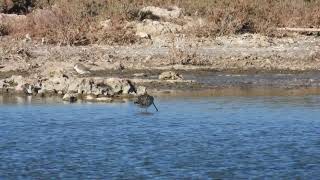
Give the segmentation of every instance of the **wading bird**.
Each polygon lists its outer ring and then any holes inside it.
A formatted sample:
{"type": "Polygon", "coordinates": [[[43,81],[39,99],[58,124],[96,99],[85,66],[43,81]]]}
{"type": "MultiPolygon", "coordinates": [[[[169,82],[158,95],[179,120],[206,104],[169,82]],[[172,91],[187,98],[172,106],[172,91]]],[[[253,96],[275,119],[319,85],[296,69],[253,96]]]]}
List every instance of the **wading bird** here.
{"type": "Polygon", "coordinates": [[[147,108],[152,105],[155,107],[156,111],[158,111],[158,109],[154,103],[154,97],[150,95],[146,94],[148,93],[146,91],[143,95],[139,95],[137,99],[134,102],[134,104],[136,104],[142,108],[146,108],[146,112],[147,110],[147,108]]]}

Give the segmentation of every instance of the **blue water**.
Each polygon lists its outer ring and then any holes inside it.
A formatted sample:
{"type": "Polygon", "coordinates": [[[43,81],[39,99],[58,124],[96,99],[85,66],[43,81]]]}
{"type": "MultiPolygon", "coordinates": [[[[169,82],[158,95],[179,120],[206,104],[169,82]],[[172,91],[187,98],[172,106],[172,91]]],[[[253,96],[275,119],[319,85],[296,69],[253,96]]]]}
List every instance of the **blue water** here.
{"type": "Polygon", "coordinates": [[[249,179],[316,179],[320,177],[320,96],[306,96],[304,97],[218,97],[186,98],[165,98],[157,99],[157,105],[160,111],[156,112],[151,108],[145,113],[130,103],[102,104],[71,104],[39,102],[18,104],[12,103],[0,105],[0,179],[249,179]]]}

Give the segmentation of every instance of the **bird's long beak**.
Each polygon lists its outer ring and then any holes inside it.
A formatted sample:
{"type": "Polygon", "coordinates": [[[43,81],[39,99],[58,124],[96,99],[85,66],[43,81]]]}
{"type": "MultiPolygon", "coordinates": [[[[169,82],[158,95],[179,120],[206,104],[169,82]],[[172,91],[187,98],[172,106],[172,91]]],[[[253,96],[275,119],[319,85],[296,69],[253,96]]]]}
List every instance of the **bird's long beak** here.
{"type": "Polygon", "coordinates": [[[156,110],[157,112],[158,110],[158,109],[154,103],[155,102],[152,103],[156,110]]]}

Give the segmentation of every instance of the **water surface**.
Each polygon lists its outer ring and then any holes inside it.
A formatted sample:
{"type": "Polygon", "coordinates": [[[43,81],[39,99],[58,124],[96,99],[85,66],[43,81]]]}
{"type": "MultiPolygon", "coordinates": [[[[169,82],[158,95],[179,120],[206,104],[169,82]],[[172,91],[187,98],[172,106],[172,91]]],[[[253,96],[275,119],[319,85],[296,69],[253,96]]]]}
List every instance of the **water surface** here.
{"type": "Polygon", "coordinates": [[[0,107],[0,179],[116,179],[239,179],[246,178],[317,179],[320,174],[320,96],[283,97],[261,96],[257,97],[232,97],[158,98],[156,103],[160,111],[156,112],[151,107],[148,115],[130,103],[98,104],[79,103],[75,104],[64,104],[58,101],[54,103],[45,100],[31,101],[24,99],[5,101],[0,107]]]}

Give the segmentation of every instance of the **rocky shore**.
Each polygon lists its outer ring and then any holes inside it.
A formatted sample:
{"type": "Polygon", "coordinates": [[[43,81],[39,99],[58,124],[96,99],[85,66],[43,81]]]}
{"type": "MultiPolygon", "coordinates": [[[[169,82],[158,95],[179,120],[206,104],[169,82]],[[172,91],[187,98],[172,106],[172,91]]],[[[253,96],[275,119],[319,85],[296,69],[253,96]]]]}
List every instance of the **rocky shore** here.
{"type": "MultiPolygon", "coordinates": [[[[251,34],[247,33],[213,38],[191,37],[185,34],[188,29],[202,26],[205,20],[182,16],[179,8],[166,11],[160,8],[151,7],[147,10],[163,20],[147,19],[140,21],[127,22],[128,29],[134,29],[135,35],[138,40],[135,44],[119,45],[110,45],[96,44],[81,46],[51,45],[44,39],[40,41],[34,40],[27,34],[24,39],[15,39],[5,36],[0,36],[0,92],[4,95],[22,94],[38,96],[60,96],[67,101],[75,101],[79,99],[90,101],[96,101],[111,102],[115,99],[123,97],[133,97],[146,91],[154,93],[167,93],[191,91],[203,91],[234,87],[259,88],[282,88],[286,89],[299,88],[318,88],[320,84],[320,37],[315,34],[302,34],[292,33],[279,37],[270,37],[257,34],[251,34]]],[[[109,28],[113,26],[112,21],[106,20],[101,22],[102,28],[109,28]]],[[[7,18],[2,14],[2,19],[7,18]]]]}

